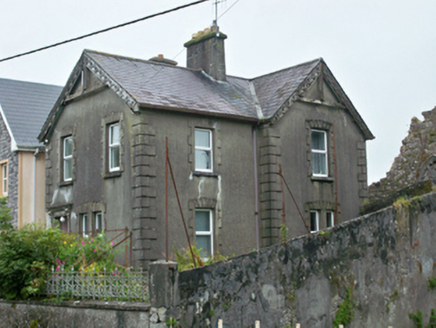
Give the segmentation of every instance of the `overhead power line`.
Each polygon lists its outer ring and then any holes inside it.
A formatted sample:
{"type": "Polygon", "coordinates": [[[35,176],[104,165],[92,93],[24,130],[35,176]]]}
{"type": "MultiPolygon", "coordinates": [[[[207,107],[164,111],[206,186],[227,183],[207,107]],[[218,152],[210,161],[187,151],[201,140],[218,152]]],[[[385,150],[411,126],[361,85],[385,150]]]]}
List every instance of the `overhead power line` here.
{"type": "Polygon", "coordinates": [[[142,21],[173,12],[208,1],[210,0],[200,0],[188,4],[177,7],[161,12],[147,16],[131,21],[114,26],[97,31],[77,37],[46,46],[36,49],[19,54],[4,58],[0,60],[2,62],[31,54],[52,48],[68,43],[72,42],[106,32],[142,21]]]}

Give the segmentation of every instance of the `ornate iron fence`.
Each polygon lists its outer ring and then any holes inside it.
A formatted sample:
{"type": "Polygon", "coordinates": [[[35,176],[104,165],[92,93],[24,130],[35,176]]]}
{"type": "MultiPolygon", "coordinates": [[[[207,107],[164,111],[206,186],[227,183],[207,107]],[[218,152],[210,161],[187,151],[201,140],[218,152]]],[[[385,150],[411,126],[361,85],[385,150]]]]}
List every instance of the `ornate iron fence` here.
{"type": "Polygon", "coordinates": [[[46,289],[46,295],[62,296],[74,298],[85,299],[122,300],[131,301],[148,301],[147,272],[142,271],[138,272],[120,270],[97,272],[73,271],[65,271],[63,268],[59,271],[52,270],[47,282],[46,289]]]}

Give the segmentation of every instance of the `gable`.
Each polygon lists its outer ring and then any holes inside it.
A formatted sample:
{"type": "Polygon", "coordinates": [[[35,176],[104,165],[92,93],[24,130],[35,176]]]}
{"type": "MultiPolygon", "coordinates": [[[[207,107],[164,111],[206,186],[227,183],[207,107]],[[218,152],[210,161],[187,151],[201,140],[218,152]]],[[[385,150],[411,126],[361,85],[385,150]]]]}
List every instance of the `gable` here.
{"type": "Polygon", "coordinates": [[[352,118],[366,140],[374,139],[374,137],[356,109],[335,78],[322,59],[306,78],[275,114],[271,120],[273,124],[279,120],[287,111],[291,109],[294,103],[299,102],[303,102],[326,106],[339,108],[346,111],[352,118]]]}

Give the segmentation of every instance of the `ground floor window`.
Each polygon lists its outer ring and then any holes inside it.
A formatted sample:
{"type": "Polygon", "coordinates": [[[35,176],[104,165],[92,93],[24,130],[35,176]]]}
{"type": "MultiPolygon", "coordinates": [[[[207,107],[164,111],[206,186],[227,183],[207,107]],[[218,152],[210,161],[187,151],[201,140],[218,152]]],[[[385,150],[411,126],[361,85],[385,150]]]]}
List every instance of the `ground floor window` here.
{"type": "Polygon", "coordinates": [[[196,245],[198,249],[201,249],[200,254],[202,258],[206,258],[213,255],[213,217],[212,210],[199,209],[195,211],[195,218],[196,240],[196,245]]]}
{"type": "Polygon", "coordinates": [[[89,228],[88,215],[86,214],[82,214],[80,220],[80,232],[82,236],[82,237],[87,238],[89,235],[89,228]]]}
{"type": "Polygon", "coordinates": [[[94,214],[94,225],[95,233],[101,233],[103,230],[103,225],[102,214],[101,212],[97,212],[95,213],[94,214]]]}
{"type": "Polygon", "coordinates": [[[313,233],[319,231],[319,211],[310,211],[310,229],[311,233],[313,233]]]}
{"type": "Polygon", "coordinates": [[[334,225],[334,213],[331,211],[327,211],[326,214],[326,226],[327,228],[335,226],[334,225]]]}

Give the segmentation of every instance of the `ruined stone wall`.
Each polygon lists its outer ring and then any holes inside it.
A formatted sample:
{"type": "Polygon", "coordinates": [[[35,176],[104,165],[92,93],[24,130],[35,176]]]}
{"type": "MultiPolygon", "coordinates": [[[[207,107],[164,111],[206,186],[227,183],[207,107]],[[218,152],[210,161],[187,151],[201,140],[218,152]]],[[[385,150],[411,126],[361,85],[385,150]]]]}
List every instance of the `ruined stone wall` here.
{"type": "Polygon", "coordinates": [[[388,195],[403,189],[419,182],[429,180],[436,182],[433,166],[436,157],[436,106],[433,110],[422,113],[424,117],[424,121],[420,121],[417,117],[412,118],[409,131],[407,136],[402,142],[400,153],[395,159],[390,170],[385,177],[378,182],[372,184],[369,188],[369,201],[371,202],[388,197],[388,195]]]}
{"type": "MultiPolygon", "coordinates": [[[[214,327],[220,318],[229,327],[252,327],[256,319],[261,321],[261,327],[295,327],[295,323],[301,323],[303,327],[331,327],[339,308],[349,304],[354,313],[349,327],[412,327],[413,323],[409,318],[409,314],[421,310],[424,316],[424,325],[428,324],[431,309],[436,307],[436,289],[428,288],[430,278],[436,277],[436,194],[432,193],[397,207],[391,207],[373,214],[346,222],[334,228],[294,239],[286,243],[268,247],[252,253],[202,268],[181,272],[170,279],[175,285],[166,288],[172,303],[166,317],[174,317],[182,327],[214,327]]],[[[150,279],[152,290],[162,275],[151,274],[150,279]]],[[[154,305],[156,294],[151,293],[152,306],[162,306],[162,301],[154,305]]]]}

